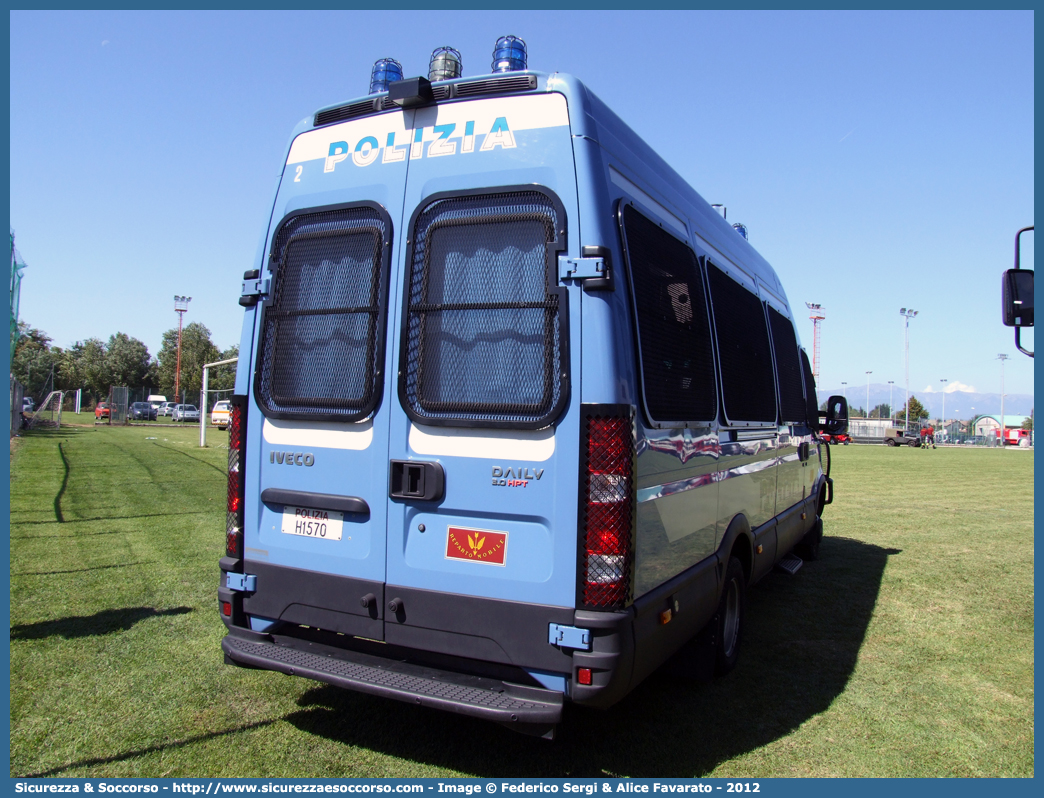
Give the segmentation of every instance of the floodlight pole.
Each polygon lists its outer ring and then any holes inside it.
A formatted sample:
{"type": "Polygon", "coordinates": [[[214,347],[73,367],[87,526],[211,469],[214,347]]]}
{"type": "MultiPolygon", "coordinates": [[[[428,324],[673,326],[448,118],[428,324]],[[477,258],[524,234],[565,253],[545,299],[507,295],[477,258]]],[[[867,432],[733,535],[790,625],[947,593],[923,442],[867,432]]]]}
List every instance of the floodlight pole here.
{"type": "Polygon", "coordinates": [[[182,331],[183,314],[187,311],[191,297],[177,296],[176,294],[174,298],[175,304],[175,310],[179,317],[175,385],[174,400],[176,405],[179,401],[180,379],[181,353],[182,331]]]}
{"type": "Polygon", "coordinates": [[[943,385],[942,398],[942,426],[944,431],[946,430],[945,409],[945,403],[946,383],[949,381],[946,379],[940,379],[940,381],[943,385]]]}
{"type": "Polygon", "coordinates": [[[813,323],[813,347],[812,370],[814,379],[818,381],[820,377],[821,362],[820,345],[820,324],[825,318],[825,312],[821,304],[805,302],[810,311],[810,319],[813,323]]]}
{"type": "Polygon", "coordinates": [[[910,430],[909,407],[909,320],[917,315],[918,312],[912,309],[901,308],[900,313],[905,319],[905,388],[906,392],[905,421],[906,428],[910,430]]]}
{"type": "Polygon", "coordinates": [[[1000,428],[1000,442],[1002,449],[1006,442],[1005,435],[1005,417],[1004,413],[1005,409],[1004,372],[1004,363],[1009,357],[1003,353],[998,355],[997,359],[1001,361],[1001,405],[1000,428]]]}

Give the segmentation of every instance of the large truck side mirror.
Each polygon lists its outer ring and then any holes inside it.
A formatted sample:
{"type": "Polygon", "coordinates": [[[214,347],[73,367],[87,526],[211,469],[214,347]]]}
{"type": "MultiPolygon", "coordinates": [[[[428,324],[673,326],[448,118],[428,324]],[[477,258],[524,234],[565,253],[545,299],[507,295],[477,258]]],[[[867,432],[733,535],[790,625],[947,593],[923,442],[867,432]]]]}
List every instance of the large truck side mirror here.
{"type": "Polygon", "coordinates": [[[1002,320],[1005,326],[1015,327],[1015,345],[1018,350],[1032,358],[1035,354],[1021,345],[1021,331],[1023,327],[1033,327],[1033,270],[1020,268],[1021,250],[1021,235],[1034,229],[1032,225],[1019,230],[1016,235],[1014,269],[1007,270],[1002,277],[1002,320]]]}
{"type": "Polygon", "coordinates": [[[848,432],[848,407],[846,397],[834,395],[827,400],[826,417],[821,426],[821,431],[826,434],[833,435],[848,432]]]}
{"type": "Polygon", "coordinates": [[[1002,283],[1002,311],[1004,325],[1011,327],[1034,327],[1033,313],[1034,305],[1034,271],[1025,269],[1010,269],[1003,272],[1002,283]]]}

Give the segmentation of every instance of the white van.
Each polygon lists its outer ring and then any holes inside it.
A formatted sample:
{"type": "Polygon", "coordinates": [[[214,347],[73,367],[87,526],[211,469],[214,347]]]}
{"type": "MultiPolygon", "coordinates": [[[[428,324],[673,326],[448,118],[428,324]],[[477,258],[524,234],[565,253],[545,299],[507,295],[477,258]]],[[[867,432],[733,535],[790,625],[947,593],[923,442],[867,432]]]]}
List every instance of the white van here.
{"type": "MultiPolygon", "coordinates": [[[[403,79],[370,96],[322,109],[298,125],[287,151],[262,254],[243,282],[244,329],[230,421],[227,529],[217,607],[228,632],[222,643],[226,663],[310,678],[351,689],[497,721],[526,733],[551,736],[565,703],[610,706],[688,643],[695,659],[705,644],[720,674],[734,667],[743,641],[745,591],[791,552],[815,559],[833,486],[820,457],[818,403],[808,358],[798,344],[793,312],[778,276],[756,250],[579,80],[564,74],[520,71],[441,81],[403,79]]],[[[825,430],[846,428],[847,404],[831,396],[825,430]]]]}

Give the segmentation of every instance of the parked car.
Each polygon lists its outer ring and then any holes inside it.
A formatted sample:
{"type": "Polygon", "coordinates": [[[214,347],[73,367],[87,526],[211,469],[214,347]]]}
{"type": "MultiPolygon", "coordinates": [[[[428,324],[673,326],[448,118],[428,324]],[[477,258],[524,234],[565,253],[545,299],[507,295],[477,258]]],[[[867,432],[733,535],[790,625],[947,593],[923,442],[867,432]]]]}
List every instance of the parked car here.
{"type": "Polygon", "coordinates": [[[211,417],[211,424],[218,426],[221,429],[226,429],[229,423],[230,411],[230,401],[219,401],[213,406],[211,417]]]}
{"type": "Polygon", "coordinates": [[[35,408],[34,400],[30,397],[23,397],[22,412],[33,412],[35,408]]]}
{"type": "Polygon", "coordinates": [[[103,419],[108,419],[110,416],[110,411],[109,404],[104,402],[97,405],[95,411],[96,420],[103,419]]]}
{"type": "Polygon", "coordinates": [[[148,402],[136,402],[131,405],[129,416],[133,420],[157,420],[157,411],[155,407],[148,402]]]}
{"type": "Polygon", "coordinates": [[[847,445],[851,443],[851,437],[846,433],[838,433],[833,435],[827,434],[821,434],[819,439],[828,444],[840,444],[847,445]]]}
{"type": "Polygon", "coordinates": [[[159,407],[166,402],[166,397],[163,395],[149,395],[146,400],[149,403],[158,410],[159,407]]]}
{"type": "Polygon", "coordinates": [[[157,409],[157,416],[172,416],[176,403],[174,402],[163,402],[157,409]]]}
{"type": "Polygon", "coordinates": [[[194,405],[184,404],[177,404],[174,408],[172,418],[173,422],[196,421],[200,421],[200,411],[194,405]]]}
{"type": "Polygon", "coordinates": [[[885,430],[884,442],[889,446],[897,446],[906,445],[912,447],[920,447],[920,435],[915,431],[908,431],[904,429],[890,427],[885,430]]]}

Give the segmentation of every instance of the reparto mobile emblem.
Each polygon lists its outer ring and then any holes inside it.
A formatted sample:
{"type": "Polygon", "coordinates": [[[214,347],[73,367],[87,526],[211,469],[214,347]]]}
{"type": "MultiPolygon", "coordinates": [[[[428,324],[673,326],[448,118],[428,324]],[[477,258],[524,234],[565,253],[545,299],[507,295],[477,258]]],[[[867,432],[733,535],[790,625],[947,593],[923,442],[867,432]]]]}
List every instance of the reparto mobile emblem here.
{"type": "Polygon", "coordinates": [[[505,566],[508,533],[496,531],[450,526],[447,529],[447,539],[446,558],[501,566],[505,566]]]}

